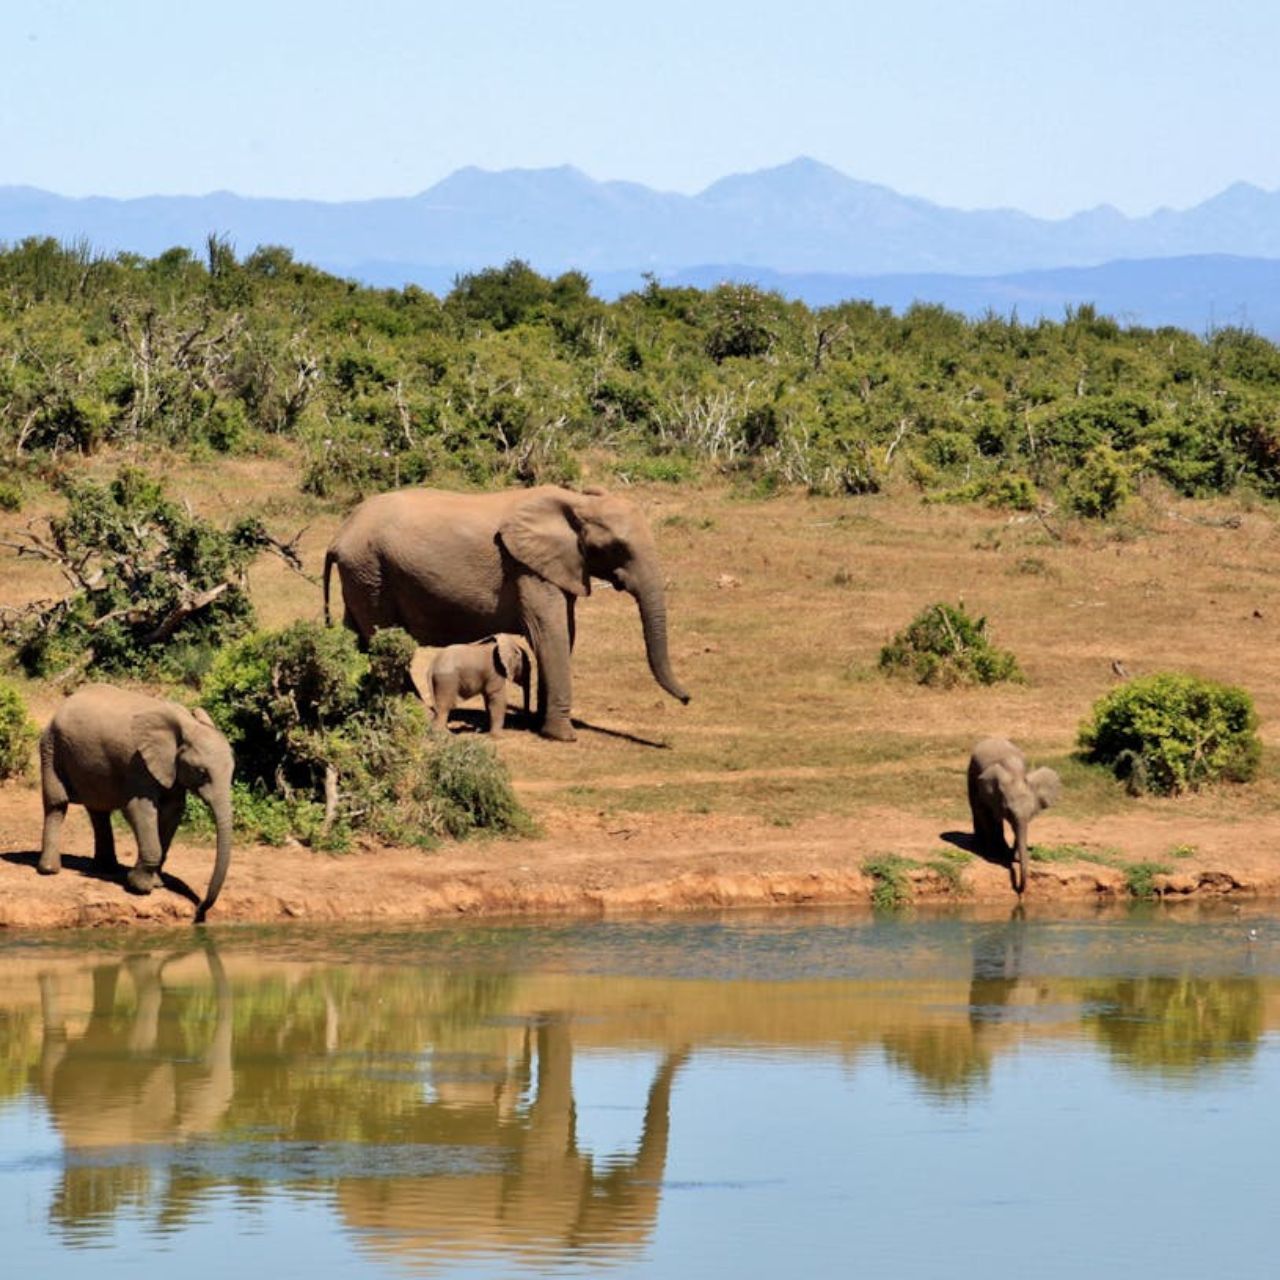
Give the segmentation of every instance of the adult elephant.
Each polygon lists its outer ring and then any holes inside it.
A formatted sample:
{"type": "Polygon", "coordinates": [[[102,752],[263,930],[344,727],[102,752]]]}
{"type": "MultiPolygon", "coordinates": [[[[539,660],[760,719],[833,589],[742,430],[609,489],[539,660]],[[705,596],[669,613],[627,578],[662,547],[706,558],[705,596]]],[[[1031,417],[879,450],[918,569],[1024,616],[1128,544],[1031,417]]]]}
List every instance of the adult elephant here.
{"type": "Polygon", "coordinates": [[[650,669],[661,687],[685,704],[690,697],[673,673],[669,659],[663,578],[652,534],[640,510],[628,499],[593,490],[578,492],[554,485],[488,494],[462,494],[426,489],[397,490],[366,499],[347,517],[326,553],[324,571],[325,617],[329,620],[330,571],[336,564],[343,589],[346,622],[365,642],[379,628],[402,627],[422,645],[445,646],[504,632],[526,635],[537,659],[541,732],[551,738],[572,742],[570,656],[574,641],[576,600],[590,593],[592,577],[633,594],[639,608],[650,669]]]}

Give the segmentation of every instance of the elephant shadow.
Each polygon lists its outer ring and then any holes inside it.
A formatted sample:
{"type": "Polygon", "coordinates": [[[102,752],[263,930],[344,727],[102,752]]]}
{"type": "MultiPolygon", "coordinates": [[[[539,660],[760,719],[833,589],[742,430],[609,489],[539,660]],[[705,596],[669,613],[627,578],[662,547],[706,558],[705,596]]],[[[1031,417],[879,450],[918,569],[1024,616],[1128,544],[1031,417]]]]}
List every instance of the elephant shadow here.
{"type": "MultiPolygon", "coordinates": [[[[484,734],[488,732],[489,722],[487,708],[482,707],[455,707],[450,713],[449,732],[455,732],[484,734]]],[[[504,731],[536,731],[537,721],[533,713],[526,713],[517,708],[509,706],[504,723],[504,731]]]]}
{"type": "Polygon", "coordinates": [[[1008,870],[1012,887],[1016,890],[1015,868],[1012,855],[1008,850],[1002,855],[993,852],[981,842],[972,831],[949,830],[938,833],[942,841],[974,856],[994,866],[1000,867],[1008,870]]]}
{"type": "MultiPolygon", "coordinates": [[[[114,883],[123,883],[129,867],[123,865],[117,869],[105,870],[91,856],[79,855],[63,855],[61,863],[64,870],[69,870],[85,878],[114,883]]],[[[197,892],[181,878],[161,869],[160,878],[164,888],[199,907],[201,899],[197,892]]],[[[0,853],[0,859],[15,865],[35,868],[40,858],[40,851],[36,849],[0,853]]]]}
{"type": "Polygon", "coordinates": [[[664,750],[670,750],[670,743],[663,741],[646,738],[625,731],[591,723],[578,718],[573,718],[571,722],[575,729],[614,738],[651,749],[664,750]]]}

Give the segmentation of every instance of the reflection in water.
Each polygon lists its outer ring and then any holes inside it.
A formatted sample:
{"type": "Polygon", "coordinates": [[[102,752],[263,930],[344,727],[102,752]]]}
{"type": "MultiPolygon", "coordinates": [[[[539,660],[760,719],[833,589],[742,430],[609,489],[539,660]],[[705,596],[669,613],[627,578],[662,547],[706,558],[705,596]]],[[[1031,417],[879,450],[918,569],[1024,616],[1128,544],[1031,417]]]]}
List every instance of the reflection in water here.
{"type": "MultiPolygon", "coordinates": [[[[1169,972],[1166,934],[1126,934],[1154,954],[1165,971],[1115,973],[1110,937],[1105,964],[1073,977],[1070,939],[1021,915],[934,933],[829,931],[829,952],[888,948],[850,961],[856,977],[831,972],[774,980],[777,957],[794,950],[784,932],[687,928],[652,964],[632,960],[621,974],[528,965],[487,938],[484,963],[469,968],[456,938],[425,960],[426,939],[407,943],[400,963],[389,963],[385,938],[371,953],[323,960],[211,944],[117,955],[0,951],[0,1112],[39,1106],[60,1146],[46,1208],[62,1246],[114,1243],[128,1223],[170,1246],[240,1205],[259,1213],[275,1196],[320,1204],[362,1266],[382,1270],[391,1260],[417,1274],[516,1259],[541,1266],[640,1264],[663,1240],[662,1215],[681,1221],[688,1233],[689,1187],[765,1186],[760,1177],[726,1181],[709,1116],[722,1111],[724,1132],[769,1125],[773,1112],[805,1114],[807,1082],[844,1062],[842,1101],[778,1134],[774,1153],[822,1150],[822,1129],[842,1108],[860,1104],[876,1110],[894,1079],[918,1105],[953,1118],[978,1114],[1013,1087],[1027,1051],[1088,1053],[1160,1089],[1220,1075],[1221,1065],[1249,1063],[1280,1016],[1280,983],[1241,968],[1217,942],[1184,973],[1169,972]],[[625,1147],[599,1156],[583,1135],[583,1072],[614,1070],[607,1102],[625,1147]],[[721,962],[707,950],[769,959],[737,978],[700,975],[721,962]],[[698,969],[682,975],[670,947],[686,947],[698,969]],[[701,1093],[709,1077],[731,1082],[724,1095],[701,1093]],[[685,1128],[682,1172],[672,1174],[671,1162],[685,1128]]],[[[850,1176],[870,1176],[874,1160],[842,1155],[850,1176]]],[[[1098,948],[1095,932],[1078,934],[1082,948],[1098,948]]],[[[0,1176],[17,1176],[0,1151],[0,1176]]]]}
{"type": "Polygon", "coordinates": [[[1263,1028],[1263,1000],[1260,984],[1252,978],[1202,979],[1183,976],[1118,980],[1089,988],[1086,998],[1097,1008],[1087,1017],[1113,1055],[1128,1068],[1157,1071],[1170,1076],[1189,1077],[1196,1069],[1246,1059],[1254,1053],[1263,1028]]]}

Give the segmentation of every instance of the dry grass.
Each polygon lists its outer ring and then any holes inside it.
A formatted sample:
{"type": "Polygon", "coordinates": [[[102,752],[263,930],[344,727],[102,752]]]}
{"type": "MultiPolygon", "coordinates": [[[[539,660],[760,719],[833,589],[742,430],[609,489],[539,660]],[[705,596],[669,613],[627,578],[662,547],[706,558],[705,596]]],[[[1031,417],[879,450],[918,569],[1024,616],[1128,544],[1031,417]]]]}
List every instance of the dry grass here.
{"type": "MultiPolygon", "coordinates": [[[[1280,610],[1280,541],[1272,508],[1181,503],[1155,492],[1124,529],[1065,525],[1057,541],[1036,520],[977,509],[922,505],[914,496],[742,501],[723,488],[650,488],[634,491],[654,526],[668,575],[674,665],[694,696],[686,709],[664,696],[648,675],[634,602],[601,586],[580,605],[574,712],[584,725],[577,746],[552,745],[523,732],[508,733],[500,749],[550,835],[558,812],[745,814],[782,827],[819,814],[846,815],[885,808],[964,825],[963,768],[973,739],[997,731],[1017,740],[1034,760],[1062,770],[1067,787],[1059,812],[1067,818],[1116,811],[1168,816],[1171,801],[1127,799],[1107,780],[1070,760],[1076,728],[1094,700],[1114,683],[1113,658],[1134,675],[1171,667],[1245,686],[1256,699],[1268,752],[1260,782],[1174,802],[1178,814],[1227,823],[1272,812],[1280,795],[1274,748],[1280,740],[1280,693],[1273,675],[1280,610]],[[986,614],[993,641],[1017,654],[1027,685],[945,691],[920,688],[873,673],[880,646],[924,605],[961,599],[972,614],[986,614]],[[1230,510],[1238,523],[1201,523],[1230,510]]],[[[302,544],[308,571],[318,579],[324,549],[341,516],[297,494],[295,465],[282,457],[170,467],[173,490],[203,512],[226,517],[256,509],[280,535],[308,525],[302,544]]],[[[254,598],[265,625],[321,615],[319,587],[266,558],[251,573],[254,598]]],[[[56,585],[39,565],[0,559],[0,601],[14,602],[40,595],[56,585]]],[[[36,714],[46,713],[56,694],[26,686],[36,714]]],[[[0,516],[0,530],[20,524],[27,514],[0,516]]]]}

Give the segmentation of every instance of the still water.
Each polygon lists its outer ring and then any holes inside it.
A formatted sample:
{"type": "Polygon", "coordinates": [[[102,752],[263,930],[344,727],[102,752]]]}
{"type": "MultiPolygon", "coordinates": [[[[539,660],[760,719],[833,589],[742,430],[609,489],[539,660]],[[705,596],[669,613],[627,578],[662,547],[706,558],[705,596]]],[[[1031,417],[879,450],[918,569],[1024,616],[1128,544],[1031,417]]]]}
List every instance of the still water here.
{"type": "Polygon", "coordinates": [[[239,930],[119,936],[70,947],[65,938],[0,937],[0,1265],[7,1276],[359,1277],[569,1275],[744,1277],[1271,1277],[1277,1274],[1275,1232],[1280,1094],[1280,917],[1192,910],[1063,920],[951,918],[890,920],[816,913],[645,923],[552,924],[369,934],[239,930]]]}

